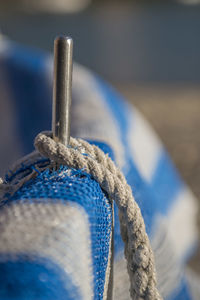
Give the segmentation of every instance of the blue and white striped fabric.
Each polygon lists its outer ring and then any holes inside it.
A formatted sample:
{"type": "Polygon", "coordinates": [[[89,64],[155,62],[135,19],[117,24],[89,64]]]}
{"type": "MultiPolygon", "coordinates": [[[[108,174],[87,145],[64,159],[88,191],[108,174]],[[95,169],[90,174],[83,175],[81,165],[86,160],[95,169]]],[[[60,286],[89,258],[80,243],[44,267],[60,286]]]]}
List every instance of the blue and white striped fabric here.
{"type": "MultiPolygon", "coordinates": [[[[1,203],[0,212],[0,300],[67,299],[106,299],[110,297],[113,275],[114,293],[114,300],[129,300],[129,282],[123,252],[123,244],[121,239],[116,207],[114,207],[115,216],[114,233],[114,273],[112,266],[113,209],[109,200],[96,182],[82,171],[70,170],[66,167],[62,167],[56,172],[51,172],[47,169],[42,172],[37,171],[37,166],[48,166],[48,160],[40,157],[34,160],[29,155],[8,171],[6,177],[7,182],[15,183],[34,170],[38,172],[38,176],[29,180],[14,194],[1,203]]],[[[124,101],[112,88],[96,75],[79,65],[75,64],[73,77],[72,136],[84,138],[97,145],[112,157],[123,172],[133,191],[134,196],[141,209],[155,255],[159,289],[164,298],[168,300],[179,300],[200,299],[199,279],[186,265],[187,260],[195,250],[198,238],[196,223],[197,203],[191,192],[179,177],[166,152],[156,135],[137,110],[124,101]]],[[[36,134],[51,127],[51,102],[53,69],[51,56],[26,49],[8,41],[1,40],[0,51],[0,135],[1,139],[0,156],[0,169],[1,175],[16,160],[33,150],[33,140],[36,134]]]]}

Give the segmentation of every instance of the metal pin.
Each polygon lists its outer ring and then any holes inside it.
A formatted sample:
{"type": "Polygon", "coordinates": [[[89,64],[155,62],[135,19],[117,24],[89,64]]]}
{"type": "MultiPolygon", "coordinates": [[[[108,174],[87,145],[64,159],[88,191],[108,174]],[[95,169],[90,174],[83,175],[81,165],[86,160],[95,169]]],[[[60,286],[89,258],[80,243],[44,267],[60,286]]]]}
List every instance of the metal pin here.
{"type": "Polygon", "coordinates": [[[58,36],[54,41],[54,72],[53,95],[52,123],[53,138],[56,142],[60,142],[65,145],[69,145],[70,135],[70,112],[72,92],[72,71],[73,65],[72,61],[73,51],[73,41],[70,37],[62,36],[58,36]]]}

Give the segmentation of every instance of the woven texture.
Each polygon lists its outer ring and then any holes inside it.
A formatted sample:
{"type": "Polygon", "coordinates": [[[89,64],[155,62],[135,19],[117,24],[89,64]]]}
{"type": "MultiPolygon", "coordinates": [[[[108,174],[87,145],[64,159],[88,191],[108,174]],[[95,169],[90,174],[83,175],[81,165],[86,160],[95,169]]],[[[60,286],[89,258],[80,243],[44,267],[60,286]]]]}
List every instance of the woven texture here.
{"type": "MultiPolygon", "coordinates": [[[[89,175],[84,172],[69,169],[63,167],[57,172],[43,171],[36,177],[26,183],[8,200],[4,202],[4,208],[1,212],[1,223],[3,226],[1,238],[5,242],[1,244],[0,253],[7,253],[7,257],[12,261],[19,261],[19,253],[25,254],[25,261],[28,266],[32,260],[36,262],[39,260],[40,264],[46,268],[45,276],[47,276],[49,271],[49,263],[58,265],[59,269],[64,271],[65,276],[61,273],[55,273],[54,276],[58,281],[67,286],[63,290],[62,299],[76,299],[75,293],[78,288],[80,299],[102,299],[105,282],[105,274],[107,269],[110,238],[112,222],[112,206],[102,192],[99,186],[89,175]],[[68,277],[74,285],[68,290],[68,277]],[[44,259],[48,259],[46,264],[44,259]]],[[[40,276],[37,281],[35,278],[36,286],[29,287],[32,292],[37,291],[37,286],[41,283],[40,276]]],[[[13,285],[13,294],[18,295],[19,292],[17,288],[18,278],[13,285]]],[[[60,299],[58,295],[54,289],[54,299],[60,299]]],[[[54,268],[50,266],[50,271],[55,272],[54,268]]],[[[23,299],[30,299],[25,294],[23,299]]],[[[38,294],[33,294],[32,299],[38,294]]],[[[27,165],[26,171],[30,171],[27,165]]],[[[45,286],[48,287],[48,281],[45,286]]]]}
{"type": "MultiPolygon", "coordinates": [[[[111,263],[112,256],[111,245],[112,236],[114,240],[114,272],[113,276],[114,300],[129,300],[130,296],[126,262],[124,258],[124,245],[121,238],[117,206],[114,205],[115,223],[114,237],[112,234],[112,207],[107,197],[95,180],[81,171],[75,177],[74,170],[70,171],[66,167],[52,174],[45,170],[49,162],[40,156],[34,161],[32,155],[24,158],[8,171],[3,183],[10,187],[0,208],[1,219],[0,252],[1,260],[0,277],[0,299],[7,300],[15,299],[26,300],[40,299],[38,295],[43,295],[44,299],[67,299],[106,299],[110,289],[109,283],[112,276],[111,263]],[[44,220],[48,220],[45,232],[41,232],[42,226],[37,227],[37,214],[44,228],[44,220]],[[77,267],[77,263],[86,259],[87,263],[83,266],[79,265],[80,273],[73,272],[77,267]],[[53,239],[54,246],[49,246],[56,231],[62,239],[53,239]],[[18,192],[9,194],[13,184],[18,192]],[[62,214],[61,223],[56,219],[56,214],[62,214]],[[34,231],[41,235],[41,241],[37,240],[34,231]],[[70,189],[75,185],[77,193],[70,189]],[[90,210],[84,199],[92,206],[90,210]],[[77,240],[77,236],[82,239],[80,244],[77,240]],[[88,275],[79,280],[83,273],[88,275]],[[94,193],[87,186],[94,187],[94,193]],[[108,231],[104,234],[105,225],[108,231]],[[52,212],[56,212],[54,220],[52,212]],[[20,244],[22,248],[14,248],[20,244]],[[63,183],[58,184],[62,177],[63,183]],[[60,186],[67,187],[64,191],[60,186]],[[17,250],[12,253],[12,248],[17,250]],[[54,248],[54,253],[49,252],[54,248]],[[30,233],[30,227],[34,230],[30,233]],[[63,260],[59,259],[63,254],[63,260]],[[64,236],[68,237],[65,241],[64,236]]],[[[99,147],[112,158],[124,175],[131,188],[134,198],[141,210],[147,233],[153,249],[158,277],[158,288],[163,298],[169,300],[199,300],[198,278],[192,275],[195,280],[189,280],[186,263],[194,250],[198,239],[198,235],[195,223],[197,212],[196,200],[190,191],[177,174],[163,146],[148,124],[134,107],[130,107],[122,97],[96,75],[81,66],[74,64],[71,136],[88,140],[99,147]]],[[[0,48],[0,99],[1,103],[0,118],[0,137],[2,141],[0,149],[0,168],[1,176],[12,162],[33,150],[33,140],[37,133],[51,127],[52,78],[53,70],[52,56],[34,52],[8,41],[2,41],[0,48]]]]}

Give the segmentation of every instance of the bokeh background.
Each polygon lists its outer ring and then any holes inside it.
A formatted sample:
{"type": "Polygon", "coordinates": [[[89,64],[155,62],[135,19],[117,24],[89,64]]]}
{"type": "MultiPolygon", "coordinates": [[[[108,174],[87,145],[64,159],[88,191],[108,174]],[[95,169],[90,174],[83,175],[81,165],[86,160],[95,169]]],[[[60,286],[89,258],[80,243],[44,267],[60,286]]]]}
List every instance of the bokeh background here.
{"type": "MultiPolygon", "coordinates": [[[[0,31],[11,39],[25,45],[47,51],[52,51],[54,37],[58,34],[64,34],[72,36],[74,40],[74,60],[94,70],[110,82],[132,103],[144,114],[158,133],[183,177],[200,201],[200,71],[200,1],[196,0],[162,1],[140,0],[136,1],[120,0],[4,0],[0,0],[0,31]]],[[[200,268],[199,264],[195,264],[196,269],[200,268]]]]}

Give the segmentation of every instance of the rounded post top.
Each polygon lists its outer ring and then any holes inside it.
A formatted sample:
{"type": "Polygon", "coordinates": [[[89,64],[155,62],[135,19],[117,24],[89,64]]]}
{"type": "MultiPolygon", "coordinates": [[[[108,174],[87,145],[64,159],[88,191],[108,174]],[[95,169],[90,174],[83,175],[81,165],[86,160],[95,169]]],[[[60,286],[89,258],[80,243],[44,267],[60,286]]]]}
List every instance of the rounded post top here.
{"type": "Polygon", "coordinates": [[[54,44],[66,44],[70,46],[72,43],[73,45],[73,41],[71,37],[63,35],[60,35],[56,37],[54,41],[54,44]]]}

